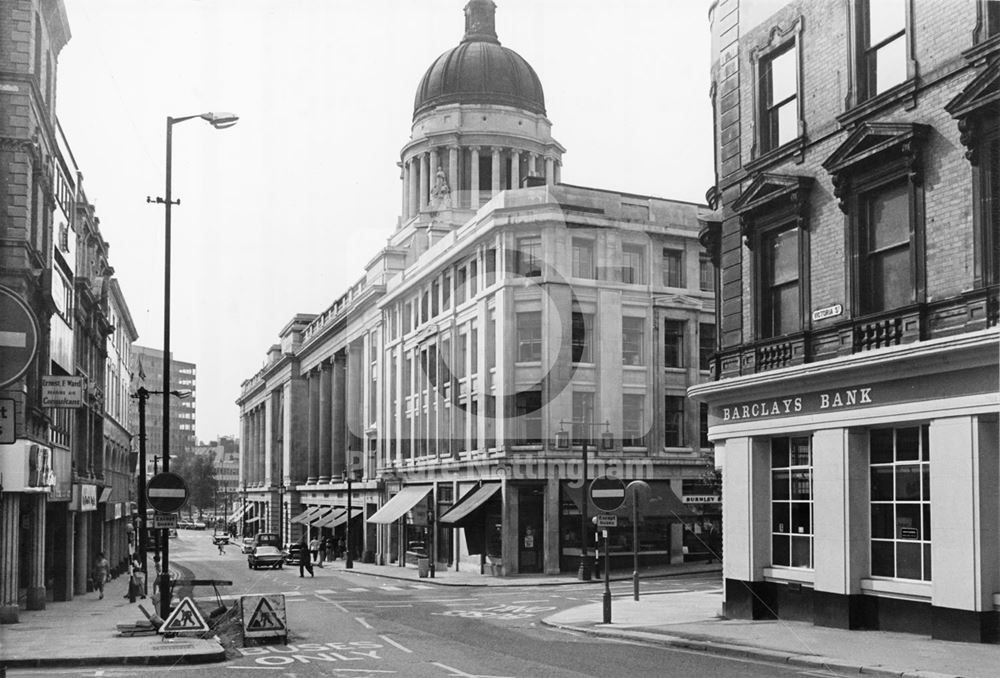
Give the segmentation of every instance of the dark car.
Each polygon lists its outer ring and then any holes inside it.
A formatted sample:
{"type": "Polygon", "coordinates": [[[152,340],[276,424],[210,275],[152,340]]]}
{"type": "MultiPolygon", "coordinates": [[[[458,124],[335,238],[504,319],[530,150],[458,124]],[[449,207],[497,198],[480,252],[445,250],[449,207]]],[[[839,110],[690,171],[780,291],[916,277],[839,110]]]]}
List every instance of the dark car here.
{"type": "Polygon", "coordinates": [[[281,569],[284,561],[284,554],[276,546],[264,545],[255,546],[252,552],[248,556],[248,567],[251,569],[256,569],[263,566],[281,569]]]}
{"type": "Polygon", "coordinates": [[[289,565],[298,565],[303,562],[304,557],[308,558],[308,551],[301,543],[298,542],[287,545],[285,552],[285,562],[289,565]]]}

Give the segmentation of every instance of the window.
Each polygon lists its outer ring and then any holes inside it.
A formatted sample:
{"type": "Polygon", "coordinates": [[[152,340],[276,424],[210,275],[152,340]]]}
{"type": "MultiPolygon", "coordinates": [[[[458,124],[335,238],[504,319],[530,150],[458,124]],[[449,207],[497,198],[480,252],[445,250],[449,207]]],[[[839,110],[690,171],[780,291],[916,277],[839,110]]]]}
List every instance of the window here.
{"type": "Polygon", "coordinates": [[[684,354],[685,348],[684,338],[686,325],[685,321],[664,319],[664,367],[680,368],[685,366],[684,354]]]}
{"type": "Polygon", "coordinates": [[[475,296],[478,291],[478,274],[477,276],[478,268],[477,262],[474,258],[469,264],[469,282],[470,286],[469,291],[470,298],[475,296]]]}
{"type": "Polygon", "coordinates": [[[643,350],[644,340],[644,319],[635,317],[622,317],[622,364],[636,366],[644,364],[644,354],[643,350]]]}
{"type": "Polygon", "coordinates": [[[994,117],[991,130],[986,134],[979,151],[980,175],[978,190],[978,207],[981,223],[979,231],[981,235],[981,272],[979,276],[985,285],[995,285],[1000,283],[1000,125],[994,117]]]}
{"type": "Polygon", "coordinates": [[[404,335],[410,332],[411,328],[412,316],[412,306],[411,302],[405,302],[403,309],[403,333],[404,335]]]}
{"type": "Polygon", "coordinates": [[[706,256],[700,256],[699,261],[699,289],[702,291],[715,292],[715,270],[710,258],[706,256]]]}
{"type": "Polygon", "coordinates": [[[420,324],[426,323],[428,321],[429,305],[429,293],[425,290],[421,296],[419,301],[420,315],[420,324]]]}
{"type": "Polygon", "coordinates": [[[515,413],[518,419],[519,427],[518,444],[540,444],[542,440],[542,432],[541,391],[522,391],[516,393],[515,402],[515,413]]]}
{"type": "Polygon", "coordinates": [[[665,447],[682,447],[684,444],[684,420],[685,396],[665,396],[664,415],[664,443],[665,447]]]}
{"type": "Polygon", "coordinates": [[[622,245],[622,252],[623,261],[622,272],[622,282],[630,284],[645,284],[644,268],[645,250],[641,245],[622,245]]]}
{"type": "Polygon", "coordinates": [[[541,312],[524,312],[516,314],[516,325],[518,345],[517,362],[540,362],[542,353],[541,312]]]}
{"type": "Polygon", "coordinates": [[[703,371],[709,371],[711,368],[711,358],[715,351],[716,337],[716,328],[714,324],[708,323],[699,323],[699,369],[703,371]]]}
{"type": "Polygon", "coordinates": [[[485,286],[487,287],[492,286],[496,281],[496,259],[497,251],[495,248],[491,248],[485,251],[485,258],[484,267],[486,278],[485,286]]]}
{"type": "Polygon", "coordinates": [[[986,37],[989,38],[1000,36],[1000,0],[985,0],[984,5],[986,37]]]}
{"type": "Polygon", "coordinates": [[[572,277],[595,279],[594,249],[593,241],[579,238],[572,238],[572,277]]]}
{"type": "Polygon", "coordinates": [[[761,235],[760,260],[761,297],[759,305],[760,313],[760,336],[765,338],[778,336],[797,331],[801,328],[799,280],[799,231],[796,227],[782,230],[774,230],[761,235]]]}
{"type": "Polygon", "coordinates": [[[592,353],[594,332],[593,327],[594,315],[578,312],[573,312],[572,317],[572,363],[593,363],[592,353]]]}
{"type": "Polygon", "coordinates": [[[455,302],[456,306],[462,305],[466,299],[466,292],[467,272],[465,267],[461,267],[456,270],[455,287],[455,302]]]}
{"type": "Polygon", "coordinates": [[[907,62],[908,56],[906,31],[907,21],[907,0],[859,0],[858,8],[859,64],[859,86],[860,102],[870,99],[905,81],[907,77],[907,62]]]}
{"type": "Polygon", "coordinates": [[[594,427],[589,425],[594,422],[594,392],[574,391],[572,397],[572,419],[574,423],[572,432],[573,444],[594,443],[594,427]]]}
{"type": "Polygon", "coordinates": [[[812,484],[813,478],[811,441],[809,437],[783,437],[771,439],[772,565],[807,568],[813,568],[813,505],[812,484]]]}
{"type": "Polygon", "coordinates": [[[440,287],[440,283],[436,281],[432,282],[430,296],[431,294],[431,308],[430,317],[436,317],[439,313],[440,309],[439,307],[440,287]]]}
{"type": "Polygon", "coordinates": [[[860,210],[860,307],[863,314],[877,312],[905,306],[913,301],[913,287],[910,246],[909,192],[906,183],[899,182],[861,195],[860,210]]]}
{"type": "Polygon", "coordinates": [[[519,238],[517,242],[516,263],[516,273],[525,277],[536,277],[541,275],[541,237],[519,238]]]}
{"type": "Polygon", "coordinates": [[[798,103],[797,52],[795,42],[793,41],[772,52],[761,60],[759,76],[760,88],[760,145],[762,154],[772,150],[798,137],[798,103]]]}
{"type": "Polygon", "coordinates": [[[451,276],[446,273],[443,277],[442,282],[442,298],[441,302],[443,310],[448,310],[450,306],[451,294],[451,276]]]}
{"type": "Polygon", "coordinates": [[[871,488],[870,500],[871,516],[871,576],[931,581],[931,566],[930,477],[928,425],[914,427],[873,429],[869,433],[871,488]]]}
{"type": "Polygon", "coordinates": [[[709,412],[708,405],[704,403],[699,403],[699,444],[701,448],[711,448],[712,446],[709,436],[708,414],[709,412]]]}
{"type": "Polygon", "coordinates": [[[683,262],[683,250],[663,249],[663,284],[667,287],[684,287],[683,262]]]}
{"type": "Polygon", "coordinates": [[[645,443],[644,402],[644,396],[637,394],[623,394],[622,447],[645,447],[645,443]]]}
{"type": "Polygon", "coordinates": [[[468,343],[469,335],[463,332],[458,335],[458,339],[456,343],[456,347],[455,364],[451,367],[456,378],[461,379],[465,377],[467,373],[467,369],[466,365],[468,354],[468,343]]]}

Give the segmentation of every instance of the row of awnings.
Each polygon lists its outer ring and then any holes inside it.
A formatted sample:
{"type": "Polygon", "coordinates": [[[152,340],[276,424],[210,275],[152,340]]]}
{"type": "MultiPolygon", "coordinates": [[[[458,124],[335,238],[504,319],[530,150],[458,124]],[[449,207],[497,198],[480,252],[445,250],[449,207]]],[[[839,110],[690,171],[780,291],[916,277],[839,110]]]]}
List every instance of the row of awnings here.
{"type": "MultiPolygon", "coordinates": [[[[427,496],[432,491],[432,486],[406,486],[367,520],[371,523],[391,524],[411,510],[427,496]]],[[[439,523],[452,525],[459,527],[500,490],[500,483],[485,483],[468,493],[438,519],[439,523]]]]}
{"type": "MultiPolygon", "coordinates": [[[[290,522],[304,524],[314,527],[324,527],[335,528],[348,521],[348,512],[346,507],[340,506],[319,506],[311,508],[292,518],[290,522]]],[[[363,514],[363,509],[352,507],[350,511],[350,518],[355,518],[363,514]]]]}

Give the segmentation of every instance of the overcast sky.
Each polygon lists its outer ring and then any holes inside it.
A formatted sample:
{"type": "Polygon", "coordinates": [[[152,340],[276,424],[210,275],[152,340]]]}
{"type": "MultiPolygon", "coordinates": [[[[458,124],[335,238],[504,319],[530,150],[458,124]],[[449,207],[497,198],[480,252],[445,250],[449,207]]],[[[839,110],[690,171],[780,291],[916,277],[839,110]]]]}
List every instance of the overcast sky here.
{"type": "MultiPolygon", "coordinates": [[[[165,117],[229,110],[241,116],[238,126],[219,131],[197,119],[173,127],[173,194],[182,204],[173,210],[172,351],[176,358],[198,364],[197,437],[203,441],[238,433],[240,384],[263,365],[266,351],[295,312],[320,313],[354,281],[395,228],[400,209],[399,152],[409,138],[416,85],[436,56],[458,44],[464,31],[463,0],[65,0],[72,36],[59,58],[57,110],[97,215],[142,345],[163,348],[163,207],[146,204],[146,197],[164,195],[165,117]]],[[[541,79],[554,138],[564,146],[563,182],[697,202],[713,182],[707,0],[496,0],[499,41],[527,59],[541,79]]]]}

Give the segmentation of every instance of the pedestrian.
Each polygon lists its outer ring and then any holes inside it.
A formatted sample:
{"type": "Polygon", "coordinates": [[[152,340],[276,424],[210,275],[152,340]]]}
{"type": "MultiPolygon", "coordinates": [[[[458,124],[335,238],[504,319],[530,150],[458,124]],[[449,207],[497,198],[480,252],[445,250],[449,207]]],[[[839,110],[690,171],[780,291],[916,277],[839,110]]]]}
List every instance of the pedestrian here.
{"type": "Polygon", "coordinates": [[[104,595],[104,585],[108,578],[109,563],[103,552],[99,552],[95,561],[93,581],[95,590],[99,591],[99,599],[103,599],[104,595]]]}
{"type": "Polygon", "coordinates": [[[327,536],[324,541],[325,550],[327,555],[330,560],[336,560],[336,555],[333,540],[331,536],[327,536]]]}
{"type": "Polygon", "coordinates": [[[315,563],[318,557],[318,552],[320,543],[318,538],[313,538],[309,543],[309,551],[311,555],[312,562],[315,563]]]}
{"type": "Polygon", "coordinates": [[[219,555],[225,555],[225,551],[224,547],[225,543],[220,537],[217,541],[218,551],[219,551],[219,555]]]}
{"type": "Polygon", "coordinates": [[[309,545],[306,536],[303,535],[299,543],[300,554],[299,563],[299,576],[304,578],[304,569],[309,572],[310,576],[314,576],[314,573],[309,554],[309,545]]]}
{"type": "Polygon", "coordinates": [[[318,562],[320,567],[322,567],[327,555],[327,550],[326,548],[327,542],[325,538],[319,540],[319,546],[318,550],[319,554],[319,558],[318,562]]]}
{"type": "Polygon", "coordinates": [[[338,554],[338,557],[342,556],[346,558],[346,547],[344,538],[340,537],[337,541],[336,553],[338,554]]]}

